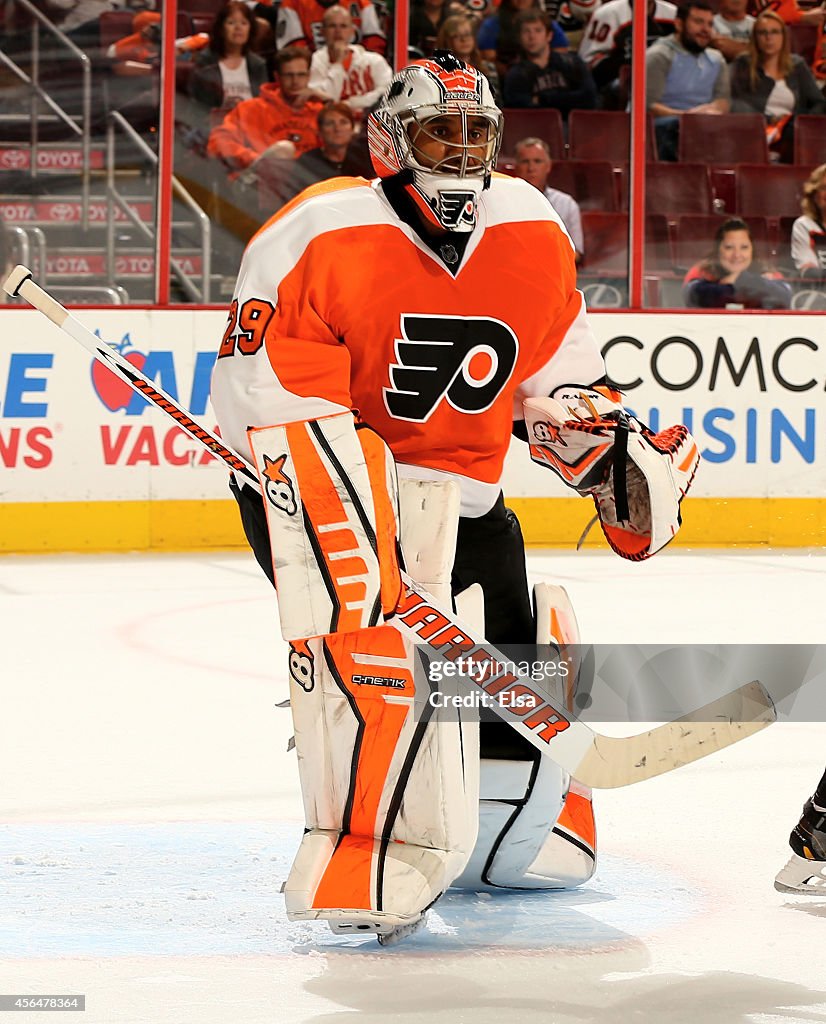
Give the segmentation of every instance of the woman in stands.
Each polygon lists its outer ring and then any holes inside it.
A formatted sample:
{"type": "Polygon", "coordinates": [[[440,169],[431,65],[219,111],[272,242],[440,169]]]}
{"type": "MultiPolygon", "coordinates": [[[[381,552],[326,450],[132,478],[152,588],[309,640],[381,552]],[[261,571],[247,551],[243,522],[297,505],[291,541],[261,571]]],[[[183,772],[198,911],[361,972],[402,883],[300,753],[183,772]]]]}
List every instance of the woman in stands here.
{"type": "Polygon", "coordinates": [[[501,95],[499,78],[495,63],[484,59],[477,45],[474,19],[465,14],[459,14],[447,18],[442,25],[437,36],[436,48],[450,51],[458,57],[478,70],[487,78],[495,99],[499,102],[501,95]]]}
{"type": "Polygon", "coordinates": [[[791,53],[789,32],[785,22],[773,11],[767,10],[758,16],[753,26],[748,51],[733,60],[731,71],[732,112],[758,112],[765,115],[767,126],[767,137],[773,158],[785,162],[793,161],[793,118],[799,114],[816,114],[826,112],[826,101],[803,57],[791,53]]]}
{"type": "Polygon", "coordinates": [[[803,196],[801,202],[802,216],[794,221],[791,237],[791,254],[795,267],[802,278],[826,285],[826,163],[814,169],[803,188],[803,196]]]}
{"type": "Polygon", "coordinates": [[[210,34],[210,46],[199,55],[189,85],[190,93],[194,100],[210,110],[218,108],[224,113],[243,100],[257,96],[261,86],[269,79],[264,59],[251,51],[256,25],[248,6],[239,0],[229,0],[218,12],[210,34]]]}
{"type": "Polygon", "coordinates": [[[716,233],[712,253],[689,270],[683,282],[683,297],[687,307],[714,308],[780,309],[789,308],[791,290],[778,274],[765,271],[754,258],[753,243],[748,225],[741,218],[731,218],[724,221],[716,233]]]}

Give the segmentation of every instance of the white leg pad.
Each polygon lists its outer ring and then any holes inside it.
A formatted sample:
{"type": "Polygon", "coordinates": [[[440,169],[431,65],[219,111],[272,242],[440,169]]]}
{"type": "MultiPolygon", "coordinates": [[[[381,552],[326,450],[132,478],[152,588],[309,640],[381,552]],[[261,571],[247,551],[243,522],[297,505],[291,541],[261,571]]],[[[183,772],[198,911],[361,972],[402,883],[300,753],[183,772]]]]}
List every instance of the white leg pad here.
{"type": "MultiPolygon", "coordinates": [[[[596,839],[590,790],[573,780],[549,758],[543,757],[539,762],[484,760],[481,766],[479,833],[476,845],[466,868],[453,885],[466,888],[562,889],[582,884],[594,874],[596,860],[596,839]]],[[[565,648],[579,643],[579,629],[570,599],[563,587],[542,583],[534,588],[538,644],[557,644],[564,656],[565,648]]],[[[558,696],[569,708],[573,703],[574,689],[572,677],[569,685],[562,685],[558,696]]]]}
{"type": "MultiPolygon", "coordinates": [[[[414,648],[391,625],[294,644],[291,654],[291,700],[307,828],[284,891],[289,919],[325,919],[337,933],[373,932],[382,935],[415,922],[462,871],[476,839],[479,776],[478,725],[472,716],[467,722],[414,720],[412,702],[418,680],[414,679],[414,648]]],[[[410,574],[443,599],[450,600],[450,581],[458,529],[459,491],[455,482],[403,481],[400,490],[401,545],[410,574]]]]}

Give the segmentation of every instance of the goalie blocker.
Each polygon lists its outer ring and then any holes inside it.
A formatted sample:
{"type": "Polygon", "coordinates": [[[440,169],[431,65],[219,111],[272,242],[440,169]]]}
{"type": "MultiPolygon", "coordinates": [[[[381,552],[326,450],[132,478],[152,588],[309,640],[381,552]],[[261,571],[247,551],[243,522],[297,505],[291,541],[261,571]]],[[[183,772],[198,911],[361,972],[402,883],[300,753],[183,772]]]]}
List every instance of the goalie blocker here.
{"type": "Polygon", "coordinates": [[[570,487],[593,498],[604,535],[612,549],[621,556],[638,562],[651,556],[671,541],[681,526],[680,505],[693,480],[700,458],[696,443],[686,427],[678,424],[656,434],[622,407],[619,393],[609,388],[566,385],[554,390],[549,398],[528,398],[523,405],[532,461],[551,469],[570,487]]]}

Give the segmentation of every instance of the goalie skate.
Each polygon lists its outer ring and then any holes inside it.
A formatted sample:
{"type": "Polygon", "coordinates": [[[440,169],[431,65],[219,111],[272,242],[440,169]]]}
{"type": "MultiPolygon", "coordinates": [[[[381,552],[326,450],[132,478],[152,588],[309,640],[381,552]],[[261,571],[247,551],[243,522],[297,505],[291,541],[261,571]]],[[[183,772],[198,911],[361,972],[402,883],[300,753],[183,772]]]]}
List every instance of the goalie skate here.
{"type": "Polygon", "coordinates": [[[826,899],[826,861],[812,861],[793,853],[789,861],[776,876],[774,886],[777,891],[790,894],[807,895],[818,895],[826,899]]]}
{"type": "Polygon", "coordinates": [[[343,918],[338,920],[334,919],[327,920],[333,934],[350,936],[357,935],[375,934],[380,945],[385,946],[396,945],[404,939],[417,932],[424,926],[426,919],[426,913],[422,913],[417,917],[403,923],[393,922],[391,918],[386,921],[374,920],[356,920],[343,918]]]}
{"type": "Polygon", "coordinates": [[[800,821],[791,834],[790,843],[793,853],[789,861],[776,877],[775,888],[781,892],[804,895],[818,895],[826,898],[826,810],[818,807],[811,798],[806,802],[800,821]]]}

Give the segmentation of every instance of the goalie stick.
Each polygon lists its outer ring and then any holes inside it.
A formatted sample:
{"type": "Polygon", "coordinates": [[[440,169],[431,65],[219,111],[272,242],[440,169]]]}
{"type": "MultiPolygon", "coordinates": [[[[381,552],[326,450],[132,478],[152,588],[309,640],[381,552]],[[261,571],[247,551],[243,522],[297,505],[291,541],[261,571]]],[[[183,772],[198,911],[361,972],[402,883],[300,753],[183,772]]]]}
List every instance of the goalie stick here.
{"type": "MultiPolygon", "coordinates": [[[[652,778],[716,752],[766,727],[777,718],[773,702],[759,681],[753,681],[683,717],[630,737],[610,737],[596,733],[544,692],[538,694],[536,684],[490,644],[438,603],[406,574],[402,573],[404,593],[391,623],[413,642],[431,649],[432,656],[439,657],[442,649],[462,646],[462,656],[485,670],[464,677],[495,699],[488,705],[534,746],[587,786],[594,788],[615,788],[652,778]],[[512,711],[500,699],[506,691],[513,697],[531,695],[537,699],[525,710],[511,699],[512,711]]],[[[121,355],[84,326],[33,280],[30,270],[18,265],[8,276],[3,286],[8,295],[21,296],[139,393],[174,420],[178,427],[227,465],[244,482],[261,492],[258,477],[248,462],[195,420],[174,400],[121,355]]]]}

